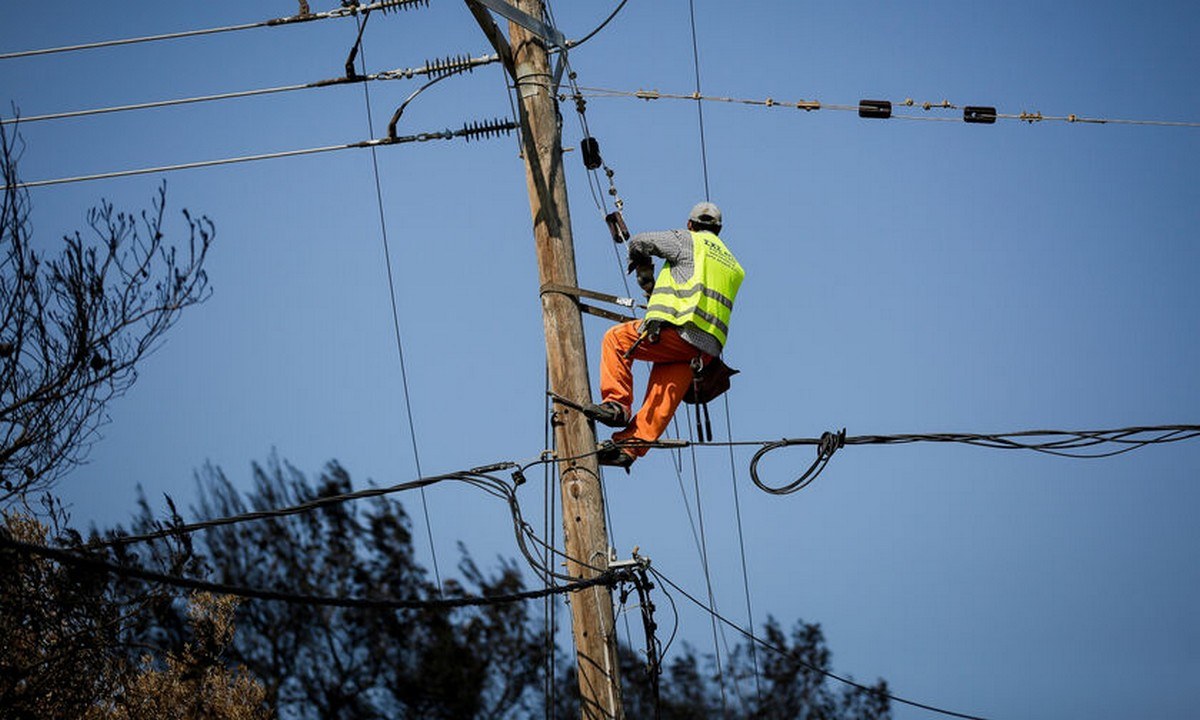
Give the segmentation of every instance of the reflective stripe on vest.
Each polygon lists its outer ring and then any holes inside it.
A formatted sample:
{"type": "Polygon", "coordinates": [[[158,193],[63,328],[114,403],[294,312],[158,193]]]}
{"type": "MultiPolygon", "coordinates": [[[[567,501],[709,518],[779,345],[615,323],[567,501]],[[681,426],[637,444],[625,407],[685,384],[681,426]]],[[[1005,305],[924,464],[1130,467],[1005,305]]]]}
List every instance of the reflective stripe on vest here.
{"type": "Polygon", "coordinates": [[[692,276],[681,283],[676,283],[669,264],[665,264],[658,276],[648,305],[646,320],[661,320],[673,325],[692,324],[715,337],[723,347],[727,338],[734,300],[744,276],[744,270],[720,239],[710,232],[692,232],[694,270],[692,276]]]}

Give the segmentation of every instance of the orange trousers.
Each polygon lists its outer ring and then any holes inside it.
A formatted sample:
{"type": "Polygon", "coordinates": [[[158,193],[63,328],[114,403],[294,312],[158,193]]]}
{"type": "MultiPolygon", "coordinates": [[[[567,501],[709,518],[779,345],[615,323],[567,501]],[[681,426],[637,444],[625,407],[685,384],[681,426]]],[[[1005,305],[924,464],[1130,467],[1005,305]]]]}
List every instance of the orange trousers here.
{"type": "MultiPolygon", "coordinates": [[[[700,355],[706,364],[711,357],[681,339],[674,327],[663,324],[658,342],[643,341],[628,359],[623,356],[638,339],[640,321],[631,321],[614,326],[604,334],[601,351],[600,384],[602,402],[616,402],[630,412],[632,408],[633,390],[632,361],[636,359],[653,363],[643,404],[627,428],[613,434],[613,441],[632,440],[655,441],[663,434],[692,382],[693,374],[690,361],[700,355]]],[[[649,448],[644,446],[631,446],[625,449],[637,458],[645,455],[649,448]]]]}

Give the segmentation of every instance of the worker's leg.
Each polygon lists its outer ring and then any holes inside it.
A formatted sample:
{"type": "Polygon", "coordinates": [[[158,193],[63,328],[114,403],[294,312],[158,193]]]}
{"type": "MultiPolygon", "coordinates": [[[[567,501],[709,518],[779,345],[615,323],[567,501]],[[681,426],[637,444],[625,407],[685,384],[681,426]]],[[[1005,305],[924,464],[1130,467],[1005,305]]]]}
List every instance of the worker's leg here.
{"type": "Polygon", "coordinates": [[[639,333],[637,321],[630,321],[612,327],[603,336],[601,352],[600,379],[601,402],[615,402],[623,407],[627,417],[631,415],[633,396],[632,358],[627,359],[623,356],[637,340],[639,333]]]}
{"type": "MultiPolygon", "coordinates": [[[[627,428],[613,435],[613,441],[634,440],[655,441],[664,433],[692,381],[693,373],[689,362],[655,363],[652,367],[644,401],[638,413],[627,428]]],[[[633,445],[624,449],[636,457],[641,457],[650,449],[646,446],[633,445]]]]}
{"type": "MultiPolygon", "coordinates": [[[[633,440],[656,441],[666,429],[692,381],[693,374],[690,361],[700,354],[696,348],[682,340],[673,328],[664,327],[658,343],[643,343],[634,353],[634,358],[653,362],[646,393],[642,406],[628,428],[613,435],[613,441],[633,440]]],[[[638,458],[648,452],[648,447],[634,447],[625,448],[638,458]]]]}

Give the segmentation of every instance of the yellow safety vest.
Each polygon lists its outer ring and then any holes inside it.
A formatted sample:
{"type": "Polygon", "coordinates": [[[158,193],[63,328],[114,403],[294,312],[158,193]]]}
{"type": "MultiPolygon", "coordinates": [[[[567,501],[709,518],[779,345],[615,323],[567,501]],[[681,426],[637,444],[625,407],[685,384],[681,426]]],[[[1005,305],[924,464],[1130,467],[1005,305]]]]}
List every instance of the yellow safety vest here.
{"type": "Polygon", "coordinates": [[[714,336],[723,347],[727,338],[734,300],[745,274],[744,270],[722,241],[713,232],[692,232],[694,271],[691,277],[680,283],[673,278],[670,264],[666,263],[658,275],[647,309],[646,320],[659,320],[679,326],[689,323],[714,336]]]}

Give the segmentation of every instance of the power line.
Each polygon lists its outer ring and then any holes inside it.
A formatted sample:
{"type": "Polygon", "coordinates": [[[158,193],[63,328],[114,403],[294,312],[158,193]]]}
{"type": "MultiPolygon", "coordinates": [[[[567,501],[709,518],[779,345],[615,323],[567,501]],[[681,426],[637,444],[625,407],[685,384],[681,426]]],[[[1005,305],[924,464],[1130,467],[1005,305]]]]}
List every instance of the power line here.
{"type": "MultiPolygon", "coordinates": [[[[736,471],[732,447],[730,447],[731,484],[734,496],[734,506],[747,611],[752,632],[754,627],[741,512],[736,479],[736,471]]],[[[706,202],[711,200],[707,147],[702,103],[697,99],[698,136],[701,154],[701,163],[705,197],[706,202]]],[[[695,81],[695,97],[702,97],[698,35],[694,0],[689,0],[689,13],[695,81]]],[[[751,645],[751,656],[754,673],[756,695],[761,701],[761,686],[755,645],[751,645]]],[[[724,397],[728,436],[732,439],[732,426],[730,416],[728,395],[724,397]]],[[[706,563],[705,572],[710,604],[715,608],[711,581],[708,575],[708,568],[706,563]]],[[[735,677],[732,683],[740,698],[740,687],[735,677]]],[[[697,483],[697,510],[700,506],[699,488],[697,483]]],[[[718,671],[720,671],[720,658],[718,652],[717,659],[718,671]]],[[[693,465],[695,471],[696,461],[693,449],[693,465]]],[[[697,422],[699,422],[699,408],[697,408],[697,422]]],[[[703,518],[701,514],[701,527],[703,532],[703,518]]],[[[716,627],[715,620],[713,625],[715,633],[716,627]]],[[[724,697],[724,688],[722,684],[722,694],[724,697]]]]}
{"type": "Polygon", "coordinates": [[[242,24],[121,39],[117,39],[49,48],[4,53],[0,53],[0,60],[5,60],[44,55],[160,41],[215,34],[267,27],[273,27],[303,23],[312,21],[353,16],[359,13],[380,10],[384,11],[413,8],[428,5],[429,0],[383,0],[360,7],[356,2],[329,11],[313,13],[307,11],[307,2],[301,2],[302,12],[295,15],[242,24]]]}
{"type": "Polygon", "coordinates": [[[443,474],[378,488],[371,488],[321,497],[295,505],[276,509],[252,511],[236,515],[209,519],[192,523],[175,525],[144,534],[120,536],[92,542],[85,546],[87,549],[126,546],[172,537],[187,535],[217,527],[302,514],[356,500],[378,497],[421,488],[448,480],[470,481],[478,476],[480,472],[474,470],[443,474]]]}
{"type": "Polygon", "coordinates": [[[323,497],[288,507],[243,513],[238,515],[210,519],[188,524],[178,524],[140,535],[113,537],[89,543],[86,548],[125,546],[172,537],[186,535],[220,526],[300,514],[341,503],[421,488],[447,480],[462,481],[506,502],[509,506],[518,548],[532,568],[543,577],[571,582],[578,578],[555,571],[548,562],[541,561],[530,548],[531,544],[558,558],[571,561],[584,568],[597,572],[604,571],[589,562],[569,556],[537,537],[531,525],[524,520],[516,494],[516,489],[526,482],[524,471],[536,465],[553,463],[554,459],[551,453],[544,453],[536,459],[523,464],[507,461],[456,472],[424,478],[383,488],[373,488],[323,497]],[[497,478],[494,473],[511,470],[511,482],[497,478]]]}
{"type": "MultiPolygon", "coordinates": [[[[886,115],[864,115],[865,105],[830,104],[815,100],[781,101],[770,97],[758,99],[703,95],[698,92],[690,94],[676,94],[650,90],[629,91],[604,88],[585,87],[579,89],[588,97],[610,97],[633,98],[649,101],[663,99],[738,104],[770,108],[790,108],[808,111],[829,110],[855,112],[864,117],[891,118],[905,120],[948,122],[962,121],[986,124],[987,119],[972,119],[926,115],[892,114],[891,109],[893,105],[890,101],[863,101],[885,103],[888,109],[886,115]]],[[[1100,124],[1200,128],[1200,121],[1173,121],[1149,119],[1123,119],[1081,116],[1073,114],[1059,116],[1043,114],[1039,112],[1003,113],[994,112],[984,116],[996,119],[1024,121],[1030,124],[1044,122],[1062,122],[1070,124],[1100,124]]],[[[980,110],[971,106],[961,107],[944,101],[939,103],[917,103],[910,99],[895,104],[904,107],[920,107],[926,110],[947,109],[980,110]]]]}
{"type": "Polygon", "coordinates": [[[464,56],[450,57],[429,61],[419,67],[401,68],[369,74],[360,74],[331,78],[305,83],[163,100],[27,116],[0,119],[0,124],[9,125],[92,116],[102,114],[167,107],[249,97],[366,82],[410,79],[416,76],[440,76],[459,68],[467,69],[498,62],[500,56],[492,54],[475,57],[464,56]]]}
{"type": "Polygon", "coordinates": [[[542,589],[487,596],[470,596],[429,600],[345,597],[298,594],[204,581],[156,572],[134,566],[118,564],[98,558],[85,556],[62,549],[22,542],[0,533],[0,546],[29,555],[37,555],[65,564],[105,572],[119,576],[181,588],[252,599],[285,602],[291,604],[332,607],[387,610],[449,608],[492,605],[539,599],[549,595],[573,592],[599,585],[611,585],[629,579],[628,572],[621,569],[607,571],[592,578],[542,589]]]}
{"type": "Polygon", "coordinates": [[[699,51],[696,26],[694,0],[689,0],[689,8],[695,79],[695,91],[693,95],[696,101],[697,113],[705,195],[705,200],[711,200],[709,186],[709,179],[704,124],[701,89],[699,51]]]}
{"type": "MultiPolygon", "coordinates": [[[[761,446],[750,462],[750,474],[756,485],[766,492],[779,495],[788,494],[804,488],[820,474],[836,450],[849,445],[896,445],[922,442],[953,443],[997,449],[1028,450],[1063,457],[1082,459],[1108,458],[1148,446],[1200,438],[1200,425],[1156,425],[1100,430],[1034,430],[989,434],[967,433],[939,433],[847,436],[844,431],[823,433],[822,437],[788,438],[777,440],[756,440],[695,442],[681,439],[660,439],[656,441],[624,441],[626,446],[641,446],[675,450],[689,446],[712,447],[761,446]],[[817,457],[800,477],[787,485],[775,487],[762,483],[757,471],[758,464],[765,455],[781,448],[796,445],[817,446],[817,457]],[[1086,452],[1086,449],[1114,445],[1115,449],[1096,452],[1086,452]]],[[[556,458],[560,462],[579,458],[556,458]]]]}
{"type": "MultiPolygon", "coordinates": [[[[416,473],[419,477],[423,475],[412,410],[404,351],[401,335],[398,306],[382,192],[381,181],[376,148],[371,147],[371,155],[374,183],[388,286],[390,303],[401,378],[416,473]]],[[[420,497],[435,578],[439,594],[444,593],[425,489],[420,487],[420,497]]],[[[368,134],[374,138],[373,115],[371,109],[369,86],[364,83],[363,87],[368,134]]],[[[361,48],[362,34],[366,20],[360,22],[357,49],[361,48]]],[[[358,58],[365,72],[365,49],[358,58]]]]}
{"type": "MultiPolygon", "coordinates": [[[[755,627],[744,535],[736,465],[733,446],[729,446],[729,454],[731,485],[733,497],[740,555],[743,584],[746,604],[747,617],[751,633],[755,633],[755,627]]],[[[756,696],[761,700],[762,692],[756,645],[750,644],[750,656],[754,673],[756,696]]],[[[723,397],[726,422],[727,437],[732,441],[733,433],[729,397],[727,393],[723,397]]]]}
{"type": "Polygon", "coordinates": [[[781,648],[760,638],[729,620],[672,581],[655,568],[650,567],[648,571],[661,581],[677,591],[702,610],[709,614],[716,620],[728,626],[742,635],[752,642],[796,662],[802,666],[825,677],[880,697],[884,697],[891,701],[952,717],[963,718],[967,720],[987,720],[983,717],[953,711],[928,704],[914,701],[868,686],[811,664],[781,648]]]}
{"type": "Polygon", "coordinates": [[[826,432],[819,438],[790,438],[763,443],[750,462],[750,474],[755,484],[766,492],[777,495],[790,494],[806,487],[820,474],[836,450],[848,445],[892,445],[922,442],[955,443],[998,449],[1022,449],[1064,457],[1091,459],[1111,457],[1150,445],[1200,438],[1200,425],[1164,425],[1160,426],[1142,426],[1108,430],[1073,431],[1053,430],[1033,430],[995,434],[949,433],[847,436],[844,429],[838,433],[826,432]],[[759,477],[757,467],[760,460],[768,453],[791,445],[816,445],[817,459],[795,480],[783,486],[768,486],[759,477]],[[1088,448],[1116,445],[1117,449],[1098,452],[1086,452],[1088,448]]]}
{"type": "Polygon", "coordinates": [[[568,41],[566,44],[567,48],[573,48],[585,43],[602,31],[620,12],[629,0],[622,0],[615,9],[608,15],[604,21],[582,38],[576,41],[568,41]]]}
{"type": "MultiPolygon", "coordinates": [[[[29,188],[174,171],[323,153],[347,149],[370,148],[398,144],[436,140],[446,140],[461,137],[467,140],[501,134],[507,135],[518,126],[510,121],[493,120],[468,124],[457,130],[447,130],[421,133],[416,135],[380,138],[345,144],[236,157],[153,167],[17,183],[14,188],[29,188]]],[[[0,186],[0,190],[7,190],[8,186],[0,186]]]]}

